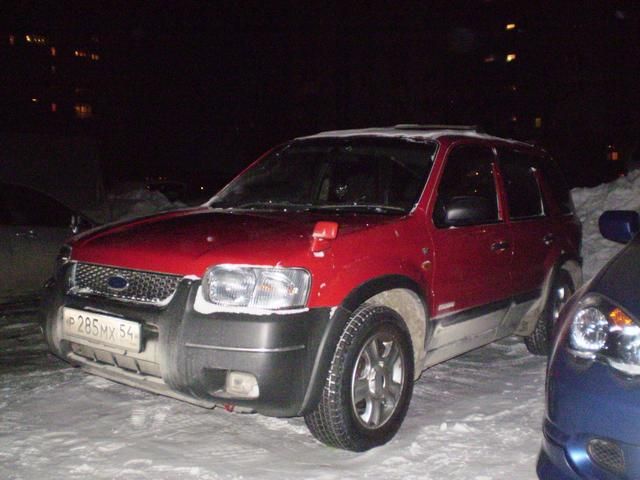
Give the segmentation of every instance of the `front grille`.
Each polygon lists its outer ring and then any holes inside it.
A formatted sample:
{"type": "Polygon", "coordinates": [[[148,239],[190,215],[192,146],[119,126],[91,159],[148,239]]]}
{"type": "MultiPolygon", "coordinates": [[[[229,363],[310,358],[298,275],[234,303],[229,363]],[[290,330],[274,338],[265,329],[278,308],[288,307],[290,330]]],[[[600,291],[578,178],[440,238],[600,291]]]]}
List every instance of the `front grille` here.
{"type": "Polygon", "coordinates": [[[623,474],[625,471],[625,463],[624,454],[621,448],[615,443],[611,441],[599,439],[594,439],[589,442],[587,449],[590,457],[599,467],[617,474],[623,474]]]}
{"type": "Polygon", "coordinates": [[[79,295],[94,295],[122,300],[155,305],[163,305],[169,302],[174,294],[182,277],[173,275],[144,271],[116,268],[84,263],[76,263],[70,270],[69,286],[70,285],[69,293],[79,295]],[[109,285],[109,279],[120,278],[118,288],[109,285]]]}

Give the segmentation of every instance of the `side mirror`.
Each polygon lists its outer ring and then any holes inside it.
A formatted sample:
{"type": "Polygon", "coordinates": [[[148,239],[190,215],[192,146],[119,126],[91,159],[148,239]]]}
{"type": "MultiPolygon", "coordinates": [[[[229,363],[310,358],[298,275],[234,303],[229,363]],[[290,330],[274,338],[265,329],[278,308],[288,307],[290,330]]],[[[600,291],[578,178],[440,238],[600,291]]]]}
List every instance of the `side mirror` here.
{"type": "Polygon", "coordinates": [[[461,226],[485,223],[492,221],[495,216],[495,212],[489,200],[483,197],[473,196],[461,196],[454,197],[447,201],[444,206],[444,213],[443,224],[446,226],[461,226]]]}
{"type": "Polygon", "coordinates": [[[70,227],[71,231],[74,235],[89,229],[93,227],[93,223],[80,214],[74,213],[71,217],[70,227]]]}
{"type": "Polygon", "coordinates": [[[637,212],[629,210],[610,210],[603,213],[599,219],[599,228],[602,236],[610,240],[621,243],[628,243],[640,230],[640,216],[637,212]]]}

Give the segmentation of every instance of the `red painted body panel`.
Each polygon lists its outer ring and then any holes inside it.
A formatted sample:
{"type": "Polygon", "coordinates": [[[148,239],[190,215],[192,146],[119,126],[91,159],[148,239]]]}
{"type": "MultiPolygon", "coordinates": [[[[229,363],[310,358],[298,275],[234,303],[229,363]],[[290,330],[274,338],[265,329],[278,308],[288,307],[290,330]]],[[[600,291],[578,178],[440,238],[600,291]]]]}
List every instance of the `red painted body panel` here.
{"type": "Polygon", "coordinates": [[[312,274],[312,288],[310,294],[309,307],[334,306],[340,303],[353,287],[375,276],[393,273],[402,274],[412,269],[406,265],[417,263],[420,247],[397,239],[409,237],[411,219],[374,215],[339,215],[292,213],[232,213],[199,208],[191,210],[167,214],[119,225],[92,235],[80,237],[73,245],[73,260],[119,267],[201,277],[210,265],[229,263],[307,268],[312,274]],[[339,233],[326,252],[315,256],[311,249],[314,228],[318,221],[330,221],[339,223],[339,233]],[[389,245],[396,242],[399,248],[390,250],[389,245]]]}
{"type": "Polygon", "coordinates": [[[440,315],[483,305],[510,297],[512,293],[511,282],[511,250],[495,250],[491,247],[498,242],[512,242],[508,225],[501,223],[500,224],[452,229],[435,230],[433,235],[434,241],[434,278],[432,286],[434,309],[433,316],[440,315]]]}

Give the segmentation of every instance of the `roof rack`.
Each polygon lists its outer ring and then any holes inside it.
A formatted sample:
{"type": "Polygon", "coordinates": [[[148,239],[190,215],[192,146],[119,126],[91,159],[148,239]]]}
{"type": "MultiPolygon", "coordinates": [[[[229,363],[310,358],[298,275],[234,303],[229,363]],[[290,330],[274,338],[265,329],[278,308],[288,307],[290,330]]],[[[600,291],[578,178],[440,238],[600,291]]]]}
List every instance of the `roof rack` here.
{"type": "Polygon", "coordinates": [[[418,124],[398,124],[391,128],[405,130],[452,130],[469,131],[473,131],[479,133],[483,133],[484,131],[482,128],[476,125],[454,125],[424,124],[426,125],[418,124]]]}

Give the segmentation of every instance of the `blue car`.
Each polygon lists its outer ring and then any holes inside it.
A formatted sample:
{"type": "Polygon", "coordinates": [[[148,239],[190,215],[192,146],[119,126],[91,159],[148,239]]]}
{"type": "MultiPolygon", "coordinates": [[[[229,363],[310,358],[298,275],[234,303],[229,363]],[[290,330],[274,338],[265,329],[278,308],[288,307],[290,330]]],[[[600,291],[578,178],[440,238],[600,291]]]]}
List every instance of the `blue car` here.
{"type": "Polygon", "coordinates": [[[555,329],[555,340],[548,367],[546,393],[547,399],[543,442],[537,465],[539,479],[549,480],[606,479],[640,479],[640,234],[640,219],[638,213],[631,211],[607,211],[600,218],[600,229],[604,238],[629,244],[605,266],[594,278],[575,294],[563,310],[555,329]]]}

